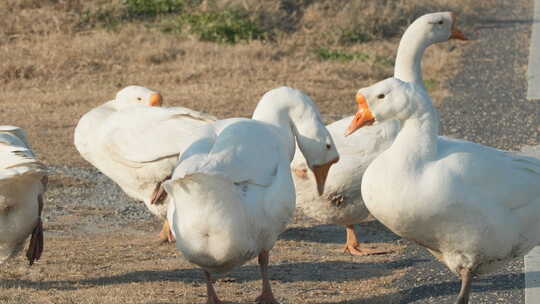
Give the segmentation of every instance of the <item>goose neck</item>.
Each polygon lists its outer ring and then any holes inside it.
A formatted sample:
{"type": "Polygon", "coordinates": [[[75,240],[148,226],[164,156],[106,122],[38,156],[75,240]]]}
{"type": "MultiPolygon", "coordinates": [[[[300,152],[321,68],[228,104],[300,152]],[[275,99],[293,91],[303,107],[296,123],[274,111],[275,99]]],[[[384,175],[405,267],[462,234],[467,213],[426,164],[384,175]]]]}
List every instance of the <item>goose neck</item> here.
{"type": "Polygon", "coordinates": [[[429,45],[422,35],[415,35],[414,31],[407,30],[400,41],[396,58],[394,76],[402,81],[415,83],[425,89],[422,75],[421,62],[424,52],[429,45]]]}
{"type": "Polygon", "coordinates": [[[392,147],[401,153],[405,153],[419,159],[428,159],[436,156],[437,152],[437,143],[439,128],[439,120],[437,111],[433,108],[427,111],[414,115],[402,122],[402,128],[395,141],[392,147]]]}
{"type": "Polygon", "coordinates": [[[267,123],[275,127],[278,131],[284,143],[288,149],[288,154],[291,160],[294,155],[295,151],[295,137],[296,131],[290,118],[285,109],[278,110],[274,108],[266,111],[262,107],[258,106],[253,115],[252,119],[267,123]]]}

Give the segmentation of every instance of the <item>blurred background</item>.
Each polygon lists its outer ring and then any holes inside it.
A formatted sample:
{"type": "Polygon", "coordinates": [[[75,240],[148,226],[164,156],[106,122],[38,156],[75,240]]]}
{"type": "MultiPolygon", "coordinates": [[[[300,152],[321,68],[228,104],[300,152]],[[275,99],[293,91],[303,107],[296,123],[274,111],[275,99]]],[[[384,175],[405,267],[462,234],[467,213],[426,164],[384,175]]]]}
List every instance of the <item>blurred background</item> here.
{"type": "MultiPolygon", "coordinates": [[[[322,0],[120,0],[5,0],[0,3],[0,94],[2,124],[16,124],[26,129],[39,156],[50,164],[88,165],[78,155],[72,145],[73,128],[81,115],[97,105],[113,99],[119,89],[136,83],[162,92],[166,105],[178,105],[213,114],[219,117],[249,116],[263,93],[276,86],[287,85],[303,90],[314,99],[329,122],[351,114],[356,89],[393,75],[393,65],[400,36],[411,22],[420,15],[431,12],[451,10],[457,13],[459,25],[466,33],[475,17],[489,12],[492,1],[419,0],[358,0],[344,1],[322,0]]],[[[423,58],[423,68],[426,85],[435,100],[440,103],[447,94],[446,81],[456,73],[462,48],[451,42],[432,46],[423,58]]]]}

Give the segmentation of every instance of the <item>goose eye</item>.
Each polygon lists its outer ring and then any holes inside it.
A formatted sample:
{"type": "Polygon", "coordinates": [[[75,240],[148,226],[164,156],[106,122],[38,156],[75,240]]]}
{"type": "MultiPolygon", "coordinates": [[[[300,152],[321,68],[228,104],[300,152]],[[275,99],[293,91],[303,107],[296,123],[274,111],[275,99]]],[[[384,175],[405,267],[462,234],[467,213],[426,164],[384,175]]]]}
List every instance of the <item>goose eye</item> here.
{"type": "Polygon", "coordinates": [[[143,99],[140,97],[138,97],[137,100],[140,101],[143,99]]]}
{"type": "Polygon", "coordinates": [[[382,99],[386,96],[384,94],[380,94],[376,97],[379,99],[382,99]]]}
{"type": "Polygon", "coordinates": [[[331,149],[331,145],[330,144],[326,144],[326,149],[329,150],[331,149]]]}
{"type": "Polygon", "coordinates": [[[440,26],[441,25],[445,22],[442,20],[441,20],[437,22],[440,26]]]}

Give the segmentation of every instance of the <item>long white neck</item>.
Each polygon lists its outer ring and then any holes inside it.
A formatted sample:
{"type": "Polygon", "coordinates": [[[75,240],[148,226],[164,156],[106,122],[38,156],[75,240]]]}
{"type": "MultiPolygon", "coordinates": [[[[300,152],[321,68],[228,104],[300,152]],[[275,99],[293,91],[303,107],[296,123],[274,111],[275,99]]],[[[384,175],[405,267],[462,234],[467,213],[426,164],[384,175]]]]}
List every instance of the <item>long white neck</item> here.
{"type": "Polygon", "coordinates": [[[425,90],[421,67],[421,61],[426,48],[431,44],[425,39],[425,35],[420,34],[420,27],[413,24],[405,32],[400,41],[397,53],[394,74],[395,77],[403,81],[413,83],[425,90]]]}
{"type": "MultiPolygon", "coordinates": [[[[262,121],[276,126],[282,135],[284,141],[283,145],[289,148],[288,150],[289,162],[293,159],[297,140],[299,146],[306,155],[308,161],[308,155],[315,157],[320,155],[312,155],[306,150],[311,150],[310,145],[320,139],[326,139],[329,135],[320,118],[320,114],[312,100],[302,92],[298,90],[286,87],[279,87],[266,93],[258,104],[251,119],[262,121]]],[[[314,161],[320,161],[317,159],[310,159],[314,161]]]]}
{"type": "Polygon", "coordinates": [[[273,125],[279,128],[283,128],[285,129],[290,128],[291,121],[287,113],[286,109],[281,108],[281,106],[278,102],[274,103],[266,102],[260,102],[257,106],[252,116],[252,119],[265,122],[273,125]]]}
{"type": "Polygon", "coordinates": [[[274,104],[266,102],[268,103],[259,103],[255,110],[253,114],[252,119],[264,122],[275,126],[277,130],[279,130],[284,144],[288,149],[288,154],[291,161],[294,155],[296,146],[295,141],[295,135],[292,123],[286,109],[279,107],[279,104],[274,103],[274,104]]]}
{"type": "Polygon", "coordinates": [[[434,158],[437,154],[437,143],[439,131],[439,115],[435,108],[431,104],[431,100],[419,102],[418,108],[412,116],[402,122],[402,127],[400,132],[396,138],[390,149],[396,153],[401,155],[405,155],[408,160],[420,159],[424,160],[434,158]]]}

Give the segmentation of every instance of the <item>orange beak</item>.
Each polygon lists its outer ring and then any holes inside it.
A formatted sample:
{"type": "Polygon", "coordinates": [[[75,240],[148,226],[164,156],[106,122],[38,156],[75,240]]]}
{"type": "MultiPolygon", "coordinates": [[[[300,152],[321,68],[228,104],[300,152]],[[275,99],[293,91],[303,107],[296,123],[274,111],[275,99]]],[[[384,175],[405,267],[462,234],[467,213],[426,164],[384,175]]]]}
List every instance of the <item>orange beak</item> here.
{"type": "Polygon", "coordinates": [[[469,40],[457,27],[456,25],[456,21],[457,17],[456,17],[455,13],[451,13],[452,21],[451,35],[450,35],[449,39],[453,39],[462,40],[464,41],[469,40]]]}
{"type": "Polygon", "coordinates": [[[317,187],[318,192],[320,197],[324,192],[324,190],[325,184],[330,167],[335,163],[339,161],[339,157],[337,157],[337,158],[324,164],[320,165],[313,166],[312,170],[315,176],[317,187]]]}
{"type": "Polygon", "coordinates": [[[367,125],[371,125],[375,120],[374,114],[370,111],[367,101],[363,95],[358,92],[356,96],[356,101],[358,105],[358,110],[354,117],[345,134],[346,137],[351,134],[360,128],[367,125]]]}
{"type": "Polygon", "coordinates": [[[155,93],[151,95],[150,100],[150,106],[161,106],[162,104],[162,97],[160,93],[155,93]]]}

